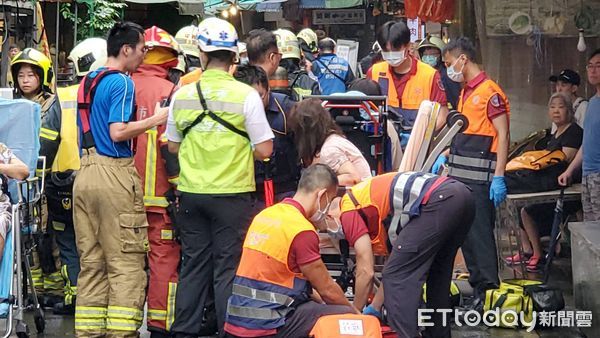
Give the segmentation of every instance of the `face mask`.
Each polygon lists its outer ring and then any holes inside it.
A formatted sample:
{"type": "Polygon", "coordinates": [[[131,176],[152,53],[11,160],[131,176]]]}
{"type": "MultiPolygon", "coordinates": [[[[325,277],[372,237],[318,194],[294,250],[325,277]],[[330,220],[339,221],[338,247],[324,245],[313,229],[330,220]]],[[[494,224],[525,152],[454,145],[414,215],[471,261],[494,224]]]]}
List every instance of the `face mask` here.
{"type": "Polygon", "coordinates": [[[464,82],[464,75],[462,72],[464,69],[465,64],[463,64],[460,71],[456,71],[455,69],[456,65],[459,60],[458,58],[451,66],[447,68],[447,74],[450,79],[455,82],[459,83],[464,82]]]}
{"type": "Polygon", "coordinates": [[[422,57],[422,61],[427,64],[433,67],[435,67],[437,66],[439,57],[435,55],[425,55],[422,57]]]}
{"type": "Polygon", "coordinates": [[[242,65],[246,65],[250,62],[249,61],[248,57],[241,57],[240,60],[240,64],[242,65]]]}
{"type": "MultiPolygon", "coordinates": [[[[312,217],[311,215],[310,221],[315,224],[318,224],[324,220],[325,220],[328,211],[331,203],[330,201],[325,207],[324,210],[321,210],[320,202],[320,198],[317,202],[317,205],[318,209],[312,217]]],[[[326,192],[326,198],[328,201],[328,197],[326,192]]]]}
{"type": "Polygon", "coordinates": [[[401,50],[403,51],[396,51],[382,52],[382,58],[392,67],[396,67],[400,65],[406,59],[406,55],[405,50],[401,50]]]}
{"type": "Polygon", "coordinates": [[[332,230],[329,225],[329,222],[326,217],[327,231],[327,232],[330,237],[330,238],[338,240],[345,239],[345,235],[342,227],[338,220],[334,218],[334,222],[335,222],[337,228],[332,230]]]}

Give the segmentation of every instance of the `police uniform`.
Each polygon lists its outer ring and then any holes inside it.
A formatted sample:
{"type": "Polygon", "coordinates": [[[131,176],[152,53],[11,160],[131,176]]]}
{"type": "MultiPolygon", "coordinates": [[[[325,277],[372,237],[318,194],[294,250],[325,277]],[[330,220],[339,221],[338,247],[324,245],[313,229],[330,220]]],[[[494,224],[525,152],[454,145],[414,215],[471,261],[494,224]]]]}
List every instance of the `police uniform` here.
{"type": "MultiPolygon", "coordinates": [[[[374,255],[389,256],[383,271],[384,299],[390,325],[403,337],[414,337],[418,335],[417,314],[421,299],[421,290],[425,281],[427,282],[427,304],[429,308],[442,309],[450,308],[449,291],[454,258],[469,229],[474,213],[472,196],[467,187],[458,181],[430,174],[414,172],[384,174],[368,179],[351,188],[343,197],[340,206],[342,213],[340,219],[344,232],[351,245],[363,234],[369,234],[374,255]]],[[[425,331],[424,336],[435,337],[450,337],[450,327],[443,327],[440,317],[433,316],[435,326],[425,331]]]]}

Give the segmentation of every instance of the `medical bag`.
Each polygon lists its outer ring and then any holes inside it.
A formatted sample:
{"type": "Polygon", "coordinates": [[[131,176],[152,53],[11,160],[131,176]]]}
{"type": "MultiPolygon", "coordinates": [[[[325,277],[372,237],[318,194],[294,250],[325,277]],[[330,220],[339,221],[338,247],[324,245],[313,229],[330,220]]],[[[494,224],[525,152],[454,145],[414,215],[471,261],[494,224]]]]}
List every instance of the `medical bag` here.
{"type": "Polygon", "coordinates": [[[356,338],[360,337],[371,338],[382,338],[382,329],[378,318],[369,315],[347,314],[343,314],[339,315],[331,315],[320,317],[308,336],[314,338],[356,338]]]}

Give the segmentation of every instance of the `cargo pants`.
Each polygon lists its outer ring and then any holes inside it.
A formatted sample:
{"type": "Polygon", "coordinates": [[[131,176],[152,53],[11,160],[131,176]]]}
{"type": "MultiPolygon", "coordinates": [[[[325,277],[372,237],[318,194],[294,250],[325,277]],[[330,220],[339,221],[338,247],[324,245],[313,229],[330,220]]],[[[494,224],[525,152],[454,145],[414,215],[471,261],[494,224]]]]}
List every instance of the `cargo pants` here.
{"type": "Polygon", "coordinates": [[[148,225],[144,208],[141,182],[133,162],[133,158],[112,158],[99,155],[92,150],[87,150],[81,160],[81,169],[74,182],[74,222],[81,269],[78,278],[78,294],[76,302],[75,325],[75,336],[80,337],[137,337],[139,328],[143,319],[143,310],[147,277],[144,270],[146,253],[149,249],[147,233],[148,225]]]}

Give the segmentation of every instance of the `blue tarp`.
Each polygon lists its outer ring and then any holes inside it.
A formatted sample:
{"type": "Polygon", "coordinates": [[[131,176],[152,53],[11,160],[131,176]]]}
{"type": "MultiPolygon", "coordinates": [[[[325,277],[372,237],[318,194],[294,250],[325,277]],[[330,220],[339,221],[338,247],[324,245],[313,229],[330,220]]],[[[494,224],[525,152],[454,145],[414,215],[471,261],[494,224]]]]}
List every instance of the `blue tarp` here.
{"type": "MultiPolygon", "coordinates": [[[[0,99],[0,141],[9,147],[18,158],[30,167],[30,177],[34,177],[40,146],[39,137],[41,121],[40,112],[41,106],[28,100],[19,99],[15,100],[0,99]]],[[[17,203],[16,184],[13,180],[9,180],[9,189],[13,203],[17,203]]]]}
{"type": "Polygon", "coordinates": [[[299,5],[300,3],[300,8],[307,9],[321,9],[326,8],[326,4],[325,0],[300,0],[299,5]]]}

